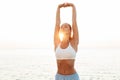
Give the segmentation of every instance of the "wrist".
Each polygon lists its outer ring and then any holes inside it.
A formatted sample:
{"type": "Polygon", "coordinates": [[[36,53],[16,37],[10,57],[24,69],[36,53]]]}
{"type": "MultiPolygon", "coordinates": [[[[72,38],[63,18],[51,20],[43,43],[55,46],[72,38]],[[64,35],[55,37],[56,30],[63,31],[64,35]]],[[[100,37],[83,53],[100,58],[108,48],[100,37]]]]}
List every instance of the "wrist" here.
{"type": "Polygon", "coordinates": [[[60,4],[59,3],[58,8],[64,7],[64,4],[60,4]]]}
{"type": "Polygon", "coordinates": [[[74,4],[71,3],[70,6],[73,7],[74,7],[74,4]]]}
{"type": "Polygon", "coordinates": [[[60,4],[59,6],[58,4],[58,8],[61,8],[60,4]]]}

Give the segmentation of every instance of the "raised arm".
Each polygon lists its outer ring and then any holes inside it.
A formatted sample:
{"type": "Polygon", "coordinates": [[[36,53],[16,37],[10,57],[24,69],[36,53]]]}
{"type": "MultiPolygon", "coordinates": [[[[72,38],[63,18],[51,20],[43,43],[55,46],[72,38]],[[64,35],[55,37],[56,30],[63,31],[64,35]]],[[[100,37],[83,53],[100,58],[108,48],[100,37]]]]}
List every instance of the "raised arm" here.
{"type": "Polygon", "coordinates": [[[79,36],[77,24],[76,17],[76,9],[74,5],[75,4],[70,3],[66,3],[66,6],[71,6],[72,8],[72,23],[73,35],[73,40],[76,45],[80,44],[79,43],[79,36]]]}
{"type": "Polygon", "coordinates": [[[65,4],[59,4],[57,8],[56,15],[56,21],[55,26],[54,37],[54,41],[55,49],[56,47],[59,43],[60,42],[59,35],[60,23],[60,8],[65,6],[63,5],[65,4]]]}
{"type": "Polygon", "coordinates": [[[78,45],[79,43],[79,36],[77,24],[76,17],[76,9],[74,5],[72,3],[72,22],[73,34],[73,39],[74,39],[76,44],[78,45]]]}

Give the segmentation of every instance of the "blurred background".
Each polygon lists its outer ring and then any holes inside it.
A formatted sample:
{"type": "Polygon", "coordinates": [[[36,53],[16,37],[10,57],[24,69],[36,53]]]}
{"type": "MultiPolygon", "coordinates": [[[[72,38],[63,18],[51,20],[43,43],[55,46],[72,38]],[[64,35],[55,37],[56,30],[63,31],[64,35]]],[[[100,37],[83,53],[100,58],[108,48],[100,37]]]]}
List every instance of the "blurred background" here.
{"type": "MultiPolygon", "coordinates": [[[[69,1],[62,0],[58,0],[54,1],[46,0],[41,1],[39,0],[22,0],[18,1],[14,0],[1,0],[0,3],[0,66],[1,64],[0,71],[0,79],[5,80],[21,79],[25,80],[29,79],[42,79],[53,80],[54,76],[56,72],[56,64],[54,52],[53,38],[54,34],[55,22],[56,11],[58,4],[66,2],[70,2],[74,4],[76,6],[77,16],[77,21],[79,32],[79,40],[78,52],[76,62],[76,66],[75,66],[82,79],[89,80],[94,80],[92,79],[99,80],[108,80],[109,77],[111,80],[116,79],[120,79],[119,71],[120,71],[120,35],[120,1],[118,0],[99,0],[101,1],[95,0],[67,0],[69,1]],[[22,73],[22,69],[23,71],[25,73],[22,73]],[[6,74],[8,75],[6,78],[6,74]],[[106,76],[108,77],[103,77],[106,76]]],[[[68,8],[62,8],[61,11],[61,24],[65,22],[67,22],[71,24],[72,16],[72,11],[70,7],[68,8]]]]}
{"type": "MultiPolygon", "coordinates": [[[[53,47],[53,36],[54,32],[55,20],[57,5],[66,1],[63,0],[49,1],[48,0],[40,1],[35,0],[35,1],[29,0],[31,1],[25,0],[17,1],[13,0],[9,1],[10,0],[3,0],[5,1],[0,1],[0,49],[5,49],[24,48],[49,48],[53,47]]],[[[80,0],[72,1],[74,0],[70,0],[65,2],[70,2],[75,4],[77,11],[77,21],[79,30],[80,40],[80,47],[94,47],[107,48],[105,47],[114,48],[120,48],[120,21],[120,13],[119,6],[120,8],[119,1],[117,0],[114,1],[110,0],[104,0],[98,1],[94,0],[88,1],[90,0],[78,1],[80,0]]],[[[72,13],[71,12],[71,8],[65,9],[67,8],[63,8],[62,10],[61,8],[61,24],[64,22],[68,22],[71,24],[72,13]]]]}

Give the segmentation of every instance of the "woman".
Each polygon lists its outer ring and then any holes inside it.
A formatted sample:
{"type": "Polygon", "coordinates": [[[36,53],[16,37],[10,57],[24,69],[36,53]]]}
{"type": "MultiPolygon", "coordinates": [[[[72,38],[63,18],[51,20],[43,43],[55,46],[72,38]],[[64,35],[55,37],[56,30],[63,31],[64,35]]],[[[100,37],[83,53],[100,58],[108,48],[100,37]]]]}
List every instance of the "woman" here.
{"type": "Polygon", "coordinates": [[[75,6],[71,3],[62,3],[64,4],[59,4],[57,9],[56,18],[56,22],[54,36],[54,45],[56,56],[57,62],[57,66],[58,70],[56,76],[55,75],[55,80],[79,80],[79,77],[75,69],[74,70],[74,66],[75,58],[76,54],[79,41],[79,38],[77,25],[76,18],[76,11],[75,6]],[[72,7],[72,28],[70,24],[66,23],[65,23],[60,26],[60,8],[62,8],[63,7],[72,7]],[[71,36],[71,32],[73,31],[73,36],[71,36]],[[61,37],[60,34],[63,34],[61,37]]]}

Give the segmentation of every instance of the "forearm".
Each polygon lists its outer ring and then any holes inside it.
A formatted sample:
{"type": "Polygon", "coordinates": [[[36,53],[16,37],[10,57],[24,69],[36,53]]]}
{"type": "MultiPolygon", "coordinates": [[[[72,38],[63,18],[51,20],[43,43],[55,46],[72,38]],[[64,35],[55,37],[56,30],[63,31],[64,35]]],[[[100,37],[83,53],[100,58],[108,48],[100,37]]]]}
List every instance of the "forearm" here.
{"type": "Polygon", "coordinates": [[[72,24],[76,24],[76,9],[74,5],[70,5],[72,6],[72,24]]]}
{"type": "Polygon", "coordinates": [[[59,26],[60,24],[60,7],[58,6],[56,14],[56,26],[59,26]]]}

